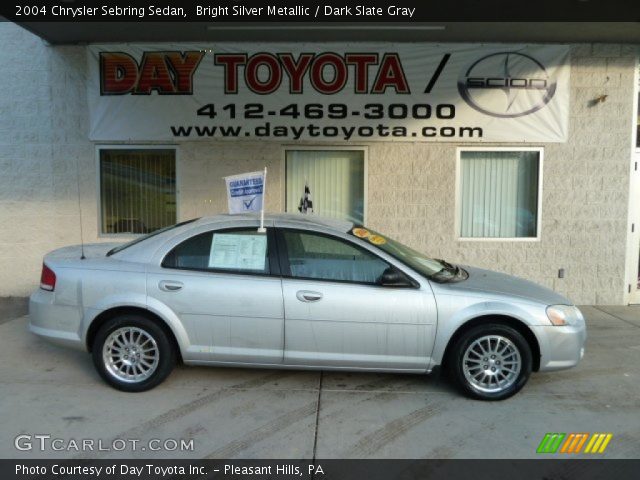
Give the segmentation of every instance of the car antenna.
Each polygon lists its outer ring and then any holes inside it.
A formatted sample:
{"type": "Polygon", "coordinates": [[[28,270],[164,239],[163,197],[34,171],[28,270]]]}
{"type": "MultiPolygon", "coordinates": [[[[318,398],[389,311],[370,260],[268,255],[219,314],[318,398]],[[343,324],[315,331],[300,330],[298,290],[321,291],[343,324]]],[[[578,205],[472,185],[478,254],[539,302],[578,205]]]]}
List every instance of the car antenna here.
{"type": "Polygon", "coordinates": [[[81,252],[80,260],[86,260],[84,249],[83,229],[81,201],[80,186],[80,175],[79,158],[76,158],[76,169],[77,187],[78,205],[80,228],[81,252]]]}

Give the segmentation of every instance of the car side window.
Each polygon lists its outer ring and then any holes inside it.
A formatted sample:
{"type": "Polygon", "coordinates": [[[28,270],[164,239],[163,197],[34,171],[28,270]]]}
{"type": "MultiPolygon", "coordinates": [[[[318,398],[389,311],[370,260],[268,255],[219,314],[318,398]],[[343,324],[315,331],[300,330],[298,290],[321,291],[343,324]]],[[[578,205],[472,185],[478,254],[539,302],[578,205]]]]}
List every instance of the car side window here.
{"type": "Polygon", "coordinates": [[[267,235],[263,233],[258,233],[255,228],[205,232],[194,236],[184,241],[172,249],[165,257],[162,263],[162,267],[179,269],[213,271],[225,271],[233,273],[250,273],[269,274],[268,242],[267,235]]]}
{"type": "Polygon", "coordinates": [[[295,278],[337,281],[371,284],[378,284],[383,273],[390,265],[373,254],[346,241],[338,238],[316,233],[291,230],[283,230],[282,234],[288,262],[290,276],[295,278]]]}

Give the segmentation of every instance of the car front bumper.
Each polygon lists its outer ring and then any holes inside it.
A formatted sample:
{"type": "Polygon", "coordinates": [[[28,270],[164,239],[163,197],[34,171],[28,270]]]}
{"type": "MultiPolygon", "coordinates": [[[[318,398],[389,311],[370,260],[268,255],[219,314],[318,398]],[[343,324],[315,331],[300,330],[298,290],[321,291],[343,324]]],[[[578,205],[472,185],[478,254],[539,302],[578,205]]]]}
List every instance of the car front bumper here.
{"type": "Polygon", "coordinates": [[[33,333],[53,343],[81,350],[87,350],[79,334],[80,315],[78,307],[56,304],[54,301],[55,297],[54,293],[39,289],[30,296],[29,305],[29,330],[33,333]]]}
{"type": "Polygon", "coordinates": [[[565,326],[536,326],[532,327],[539,343],[540,349],[540,366],[539,371],[549,371],[565,369],[573,367],[577,365],[583,357],[585,352],[585,343],[587,334],[584,320],[577,325],[565,326]]]}

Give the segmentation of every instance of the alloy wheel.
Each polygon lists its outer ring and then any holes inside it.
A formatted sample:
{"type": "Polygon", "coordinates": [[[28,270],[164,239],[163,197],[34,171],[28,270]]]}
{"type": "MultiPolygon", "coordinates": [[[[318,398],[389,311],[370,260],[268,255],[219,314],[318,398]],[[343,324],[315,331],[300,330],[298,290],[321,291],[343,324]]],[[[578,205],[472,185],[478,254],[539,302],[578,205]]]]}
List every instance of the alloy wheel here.
{"type": "Polygon", "coordinates": [[[463,372],[466,379],[473,388],[484,393],[498,393],[511,387],[518,379],[522,366],[522,360],[520,352],[514,343],[507,337],[500,335],[486,335],[475,339],[465,350],[462,362],[463,372]]]}
{"type": "Polygon", "coordinates": [[[133,383],[138,383],[148,379],[157,369],[160,357],[158,346],[155,339],[146,331],[137,327],[122,327],[111,332],[104,343],[102,354],[104,365],[109,374],[122,382],[133,383]]]}

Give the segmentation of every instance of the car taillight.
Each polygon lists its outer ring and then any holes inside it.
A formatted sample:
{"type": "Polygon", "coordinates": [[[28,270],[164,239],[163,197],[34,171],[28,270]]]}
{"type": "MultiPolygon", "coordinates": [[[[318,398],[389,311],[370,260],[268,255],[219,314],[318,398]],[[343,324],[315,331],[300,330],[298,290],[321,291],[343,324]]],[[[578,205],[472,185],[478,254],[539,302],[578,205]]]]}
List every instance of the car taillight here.
{"type": "Polygon", "coordinates": [[[42,268],[40,288],[49,291],[54,291],[56,282],[56,276],[54,272],[45,264],[43,264],[42,268]]]}

